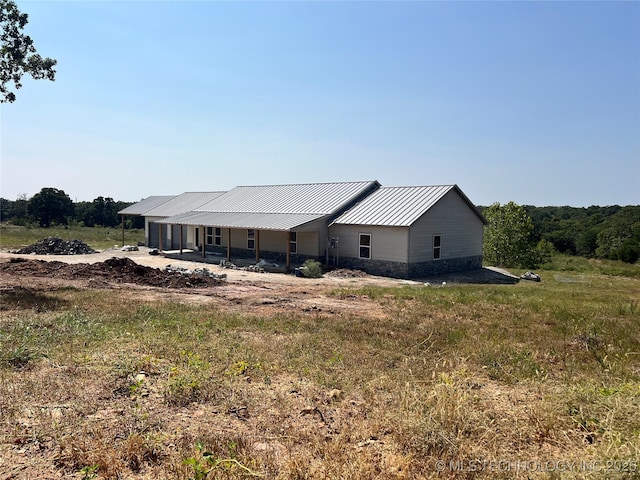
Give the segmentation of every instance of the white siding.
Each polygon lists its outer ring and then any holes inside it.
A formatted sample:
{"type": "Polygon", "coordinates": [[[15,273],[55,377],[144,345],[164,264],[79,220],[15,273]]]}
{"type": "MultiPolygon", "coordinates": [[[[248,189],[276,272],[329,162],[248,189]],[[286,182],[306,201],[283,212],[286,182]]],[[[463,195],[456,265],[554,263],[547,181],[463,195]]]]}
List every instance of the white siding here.
{"type": "Polygon", "coordinates": [[[339,256],[344,257],[359,258],[359,234],[371,234],[371,260],[379,260],[406,263],[407,259],[408,237],[408,228],[402,227],[389,227],[367,226],[345,225],[335,225],[331,227],[330,234],[331,237],[339,236],[339,256]]]}
{"type": "Polygon", "coordinates": [[[446,194],[443,198],[412,225],[409,246],[409,257],[411,263],[433,260],[433,235],[441,235],[441,259],[457,258],[482,255],[483,224],[479,217],[471,210],[467,204],[456,192],[452,190],[446,194]]]}

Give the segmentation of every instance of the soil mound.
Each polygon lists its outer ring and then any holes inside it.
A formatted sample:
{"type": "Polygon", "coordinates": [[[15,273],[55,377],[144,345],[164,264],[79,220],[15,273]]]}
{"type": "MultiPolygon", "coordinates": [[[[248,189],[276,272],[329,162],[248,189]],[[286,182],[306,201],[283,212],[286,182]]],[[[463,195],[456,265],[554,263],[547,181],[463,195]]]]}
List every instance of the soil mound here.
{"type": "Polygon", "coordinates": [[[330,277],[345,278],[363,278],[369,276],[368,274],[364,272],[359,270],[347,269],[337,269],[329,271],[325,274],[330,277]]]}
{"type": "Polygon", "coordinates": [[[20,254],[56,255],[71,255],[92,254],[97,252],[80,240],[73,240],[65,241],[57,237],[47,237],[29,246],[20,249],[14,252],[20,254]]]}
{"type": "Polygon", "coordinates": [[[30,275],[43,277],[67,279],[89,279],[93,284],[98,285],[104,283],[126,283],[147,286],[171,288],[193,288],[213,286],[221,284],[222,280],[201,275],[170,272],[137,264],[129,258],[114,258],[105,261],[92,264],[69,264],[57,261],[31,260],[14,261],[0,264],[0,273],[12,275],[30,275]]]}

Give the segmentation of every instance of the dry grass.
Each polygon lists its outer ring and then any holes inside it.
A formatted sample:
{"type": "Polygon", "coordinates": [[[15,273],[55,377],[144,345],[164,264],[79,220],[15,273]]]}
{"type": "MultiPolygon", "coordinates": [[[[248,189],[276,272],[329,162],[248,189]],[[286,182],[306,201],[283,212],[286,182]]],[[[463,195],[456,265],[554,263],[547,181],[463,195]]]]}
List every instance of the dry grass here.
{"type": "Polygon", "coordinates": [[[34,294],[26,289],[3,295],[0,322],[0,478],[234,478],[531,478],[640,478],[640,281],[633,278],[543,271],[544,282],[506,286],[460,286],[350,289],[329,293],[356,302],[365,297],[381,304],[386,315],[373,318],[352,313],[288,312],[281,310],[262,316],[217,311],[207,306],[137,300],[136,292],[64,289],[34,294]],[[636,464],[613,464],[608,472],[578,465],[590,460],[632,462],[636,464]],[[556,461],[577,462],[573,471],[549,471],[556,461]],[[521,472],[500,464],[490,462],[519,462],[521,472]]]}

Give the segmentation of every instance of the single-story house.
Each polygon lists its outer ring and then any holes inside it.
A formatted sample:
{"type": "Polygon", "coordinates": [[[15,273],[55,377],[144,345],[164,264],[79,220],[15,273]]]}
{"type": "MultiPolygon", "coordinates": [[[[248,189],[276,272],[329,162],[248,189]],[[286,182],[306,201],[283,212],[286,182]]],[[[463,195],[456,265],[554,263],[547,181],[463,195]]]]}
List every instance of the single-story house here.
{"type": "Polygon", "coordinates": [[[301,264],[307,259],[315,259],[324,264],[361,270],[373,274],[404,278],[415,278],[429,275],[480,268],[482,264],[482,241],[485,219],[457,185],[410,187],[384,187],[375,181],[253,186],[238,186],[226,192],[189,193],[171,197],[150,197],[119,212],[124,215],[145,215],[146,245],[163,250],[195,249],[204,257],[210,255],[251,258],[257,261],[262,258],[281,263],[290,271],[292,264],[301,264]]]}

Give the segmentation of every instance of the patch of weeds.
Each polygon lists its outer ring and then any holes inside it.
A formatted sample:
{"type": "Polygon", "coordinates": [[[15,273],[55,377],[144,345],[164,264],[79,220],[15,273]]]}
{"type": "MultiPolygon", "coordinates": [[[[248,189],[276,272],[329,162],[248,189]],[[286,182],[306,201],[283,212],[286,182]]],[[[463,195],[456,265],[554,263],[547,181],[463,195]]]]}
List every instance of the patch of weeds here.
{"type": "Polygon", "coordinates": [[[638,301],[632,299],[627,302],[622,301],[618,303],[618,314],[621,316],[632,316],[640,314],[640,305],[638,301]]]}
{"type": "Polygon", "coordinates": [[[81,469],[79,473],[83,476],[80,478],[83,480],[92,480],[97,478],[97,474],[99,469],[99,465],[94,465],[90,466],[86,466],[81,469]]]}
{"type": "Polygon", "coordinates": [[[211,383],[211,365],[197,354],[190,352],[182,352],[180,358],[178,365],[173,366],[170,370],[165,393],[165,399],[169,404],[178,405],[186,405],[197,399],[206,398],[206,387],[211,383]]]}
{"type": "Polygon", "coordinates": [[[2,355],[2,362],[15,369],[25,369],[32,360],[42,357],[42,355],[33,351],[26,345],[21,345],[7,352],[2,355]]]}
{"type": "Polygon", "coordinates": [[[96,329],[99,323],[76,307],[72,309],[64,313],[64,314],[57,318],[55,324],[59,326],[64,334],[70,334],[87,336],[91,335],[95,337],[96,329]]]}
{"type": "Polygon", "coordinates": [[[576,387],[566,393],[568,414],[587,443],[593,444],[600,440],[607,440],[610,455],[615,449],[619,449],[621,454],[625,454],[632,445],[636,445],[640,432],[640,419],[636,413],[639,407],[640,385],[636,382],[624,382],[626,383],[603,385],[584,385],[576,387]]]}
{"type": "Polygon", "coordinates": [[[231,458],[220,458],[210,451],[206,451],[202,442],[197,442],[195,446],[196,448],[196,454],[192,457],[187,458],[182,461],[183,465],[190,467],[193,475],[190,480],[205,480],[209,474],[214,471],[228,472],[229,473],[235,470],[240,470],[243,475],[255,477],[264,477],[265,475],[259,472],[254,471],[235,458],[236,443],[230,442],[229,447],[231,458]]]}
{"type": "Polygon", "coordinates": [[[486,370],[489,378],[509,383],[516,383],[521,380],[528,379],[538,379],[546,377],[546,372],[543,366],[538,362],[530,351],[526,350],[517,350],[513,349],[507,352],[493,354],[485,352],[481,359],[483,366],[486,370]]]}

